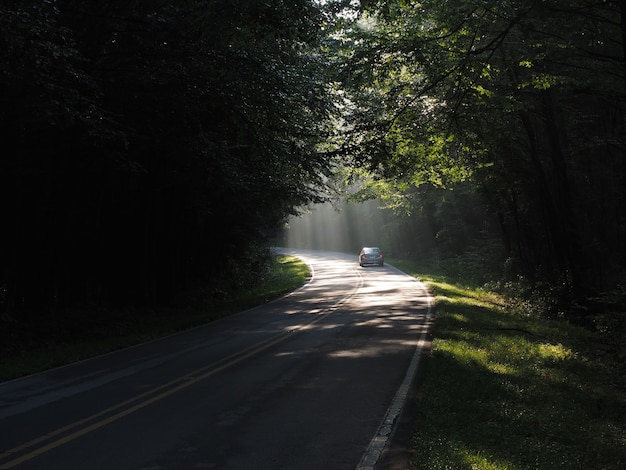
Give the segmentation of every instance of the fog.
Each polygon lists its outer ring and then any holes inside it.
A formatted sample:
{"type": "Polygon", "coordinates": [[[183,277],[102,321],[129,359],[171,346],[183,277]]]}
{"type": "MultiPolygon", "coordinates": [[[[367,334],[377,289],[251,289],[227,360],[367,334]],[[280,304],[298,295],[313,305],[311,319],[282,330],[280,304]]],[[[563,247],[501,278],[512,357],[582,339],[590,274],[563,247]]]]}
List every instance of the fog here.
{"type": "Polygon", "coordinates": [[[339,251],[350,253],[358,253],[362,246],[385,246],[384,231],[387,213],[379,208],[380,204],[378,201],[367,201],[359,204],[349,204],[333,205],[329,203],[313,206],[309,212],[301,216],[290,219],[284,233],[284,243],[286,247],[339,251]]]}

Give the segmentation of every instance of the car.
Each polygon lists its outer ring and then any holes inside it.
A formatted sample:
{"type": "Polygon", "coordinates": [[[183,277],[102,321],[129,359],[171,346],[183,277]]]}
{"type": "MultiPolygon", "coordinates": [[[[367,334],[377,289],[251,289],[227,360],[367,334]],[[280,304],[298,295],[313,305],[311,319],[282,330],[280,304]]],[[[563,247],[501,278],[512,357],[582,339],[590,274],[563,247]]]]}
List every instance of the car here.
{"type": "Polygon", "coordinates": [[[359,257],[359,263],[362,267],[366,265],[376,265],[383,266],[384,262],[384,256],[379,247],[363,247],[360,252],[359,257]]]}

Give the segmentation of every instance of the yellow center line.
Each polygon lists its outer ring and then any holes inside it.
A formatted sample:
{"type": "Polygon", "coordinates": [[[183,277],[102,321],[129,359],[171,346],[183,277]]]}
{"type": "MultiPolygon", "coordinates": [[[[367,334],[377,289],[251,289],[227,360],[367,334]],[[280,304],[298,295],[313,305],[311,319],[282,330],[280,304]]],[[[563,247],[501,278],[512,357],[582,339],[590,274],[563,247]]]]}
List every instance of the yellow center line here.
{"type": "Polygon", "coordinates": [[[7,458],[72,430],[102,417],[117,410],[122,410],[81,429],[35,449],[19,457],[0,465],[0,470],[10,469],[27,461],[120,419],[191,386],[268,348],[283,341],[292,334],[320,321],[326,315],[318,315],[311,320],[287,332],[282,333],[208,365],[186,374],[171,381],[92,415],[63,427],[9,450],[0,453],[0,458],[7,458]],[[125,408],[134,402],[138,402],[133,406],[125,408]]]}
{"type": "Polygon", "coordinates": [[[327,316],[320,313],[333,311],[336,307],[354,296],[363,283],[363,277],[357,272],[357,284],[350,293],[340,299],[328,308],[308,312],[317,314],[310,320],[297,326],[290,330],[276,335],[266,340],[248,347],[238,352],[193,371],[92,415],[86,418],[79,420],[13,448],[0,453],[0,459],[7,459],[20,453],[59,436],[63,436],[0,465],[0,470],[8,470],[36,457],[107,425],[174,394],[210,377],[215,374],[283,341],[294,333],[303,331],[327,316]],[[116,413],[106,417],[105,416],[117,411],[122,410],[116,413]],[[74,432],[70,431],[82,427],[74,432]],[[91,422],[88,426],[81,427],[91,422]]]}

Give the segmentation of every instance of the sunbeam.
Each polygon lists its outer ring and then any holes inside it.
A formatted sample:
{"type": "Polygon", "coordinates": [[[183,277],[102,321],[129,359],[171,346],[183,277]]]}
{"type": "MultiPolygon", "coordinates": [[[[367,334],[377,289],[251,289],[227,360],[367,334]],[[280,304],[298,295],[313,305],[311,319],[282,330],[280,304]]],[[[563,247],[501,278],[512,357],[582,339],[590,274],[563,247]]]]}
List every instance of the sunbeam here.
{"type": "Polygon", "coordinates": [[[387,215],[384,210],[380,209],[379,201],[367,201],[359,204],[345,204],[338,207],[329,203],[314,206],[310,212],[290,219],[285,230],[285,245],[289,247],[350,252],[358,253],[362,246],[385,246],[384,238],[387,215]]]}

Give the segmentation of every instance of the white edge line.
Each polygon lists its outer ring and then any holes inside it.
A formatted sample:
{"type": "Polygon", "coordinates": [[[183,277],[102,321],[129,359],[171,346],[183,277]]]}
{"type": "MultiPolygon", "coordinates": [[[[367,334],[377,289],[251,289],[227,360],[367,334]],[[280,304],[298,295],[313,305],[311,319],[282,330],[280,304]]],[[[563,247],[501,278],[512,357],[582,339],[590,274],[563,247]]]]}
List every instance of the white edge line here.
{"type": "MultiPolygon", "coordinates": [[[[397,391],[376,433],[370,442],[366,451],[362,457],[360,462],[355,470],[374,470],[377,463],[384,451],[392,434],[393,428],[396,420],[400,414],[405,404],[410,387],[417,370],[428,332],[428,328],[424,328],[417,343],[416,348],[404,379],[397,391]]],[[[426,326],[431,317],[433,300],[424,284],[419,280],[422,290],[427,294],[428,304],[426,315],[424,319],[424,325],[426,326]]]]}

